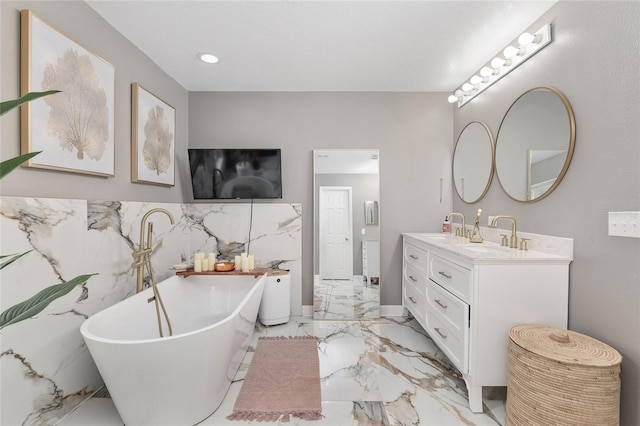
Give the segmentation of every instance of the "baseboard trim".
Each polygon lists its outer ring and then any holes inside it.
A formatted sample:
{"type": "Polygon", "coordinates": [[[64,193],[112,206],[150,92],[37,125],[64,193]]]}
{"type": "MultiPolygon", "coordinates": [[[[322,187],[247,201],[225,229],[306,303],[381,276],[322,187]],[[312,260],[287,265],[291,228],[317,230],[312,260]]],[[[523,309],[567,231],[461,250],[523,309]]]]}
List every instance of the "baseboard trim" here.
{"type": "Polygon", "coordinates": [[[403,306],[401,305],[381,305],[380,308],[380,316],[383,317],[399,317],[403,316],[403,306]]]}

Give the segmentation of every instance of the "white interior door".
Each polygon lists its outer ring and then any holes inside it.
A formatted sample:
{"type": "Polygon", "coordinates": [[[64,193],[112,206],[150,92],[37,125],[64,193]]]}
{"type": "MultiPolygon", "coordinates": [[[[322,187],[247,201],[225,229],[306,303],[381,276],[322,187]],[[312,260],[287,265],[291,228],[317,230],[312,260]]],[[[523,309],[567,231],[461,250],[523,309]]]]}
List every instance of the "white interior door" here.
{"type": "Polygon", "coordinates": [[[341,279],[350,280],[353,275],[353,249],[352,226],[352,187],[330,187],[319,187],[319,221],[320,279],[341,279]]]}

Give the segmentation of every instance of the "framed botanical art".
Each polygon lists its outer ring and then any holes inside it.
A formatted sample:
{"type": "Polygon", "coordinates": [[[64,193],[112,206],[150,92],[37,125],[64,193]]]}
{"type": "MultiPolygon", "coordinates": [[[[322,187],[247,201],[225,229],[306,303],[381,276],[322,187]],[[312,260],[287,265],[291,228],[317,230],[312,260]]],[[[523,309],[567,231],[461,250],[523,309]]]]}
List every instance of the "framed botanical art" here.
{"type": "Polygon", "coordinates": [[[81,46],[28,10],[21,10],[21,93],[57,90],[61,92],[21,105],[21,154],[42,151],[23,165],[24,166],[103,176],[114,176],[115,149],[114,144],[115,70],[111,64],[81,46]]]}
{"type": "Polygon", "coordinates": [[[171,106],[136,83],[132,83],[132,181],[135,182],[171,186],[175,185],[175,109],[171,106]]]}

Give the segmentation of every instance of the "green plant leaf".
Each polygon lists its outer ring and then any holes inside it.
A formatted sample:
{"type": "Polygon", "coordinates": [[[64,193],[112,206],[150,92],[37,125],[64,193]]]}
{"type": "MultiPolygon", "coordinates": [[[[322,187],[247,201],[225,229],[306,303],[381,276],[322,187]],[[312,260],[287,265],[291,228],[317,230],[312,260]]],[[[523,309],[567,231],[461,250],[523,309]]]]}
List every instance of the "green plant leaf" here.
{"type": "Polygon", "coordinates": [[[0,314],[0,329],[12,324],[28,319],[36,315],[45,309],[53,301],[69,293],[75,286],[83,284],[92,276],[97,274],[93,273],[76,277],[69,281],[63,283],[50,286],[42,290],[30,298],[9,308],[0,314]]]}
{"type": "Polygon", "coordinates": [[[17,157],[11,158],[0,163],[0,179],[1,179],[12,171],[26,161],[42,152],[43,151],[36,151],[38,152],[33,152],[21,155],[17,157]]]}
{"type": "Polygon", "coordinates": [[[7,260],[0,263],[0,270],[8,266],[12,263],[19,259],[23,256],[32,251],[33,250],[28,251],[21,254],[13,255],[4,255],[0,256],[0,260],[8,257],[12,257],[11,258],[7,260]]]}
{"type": "Polygon", "coordinates": [[[12,100],[6,101],[0,103],[0,115],[3,115],[7,112],[23,104],[42,97],[61,92],[60,90],[48,90],[50,91],[38,92],[30,92],[26,94],[20,98],[12,100]]]}

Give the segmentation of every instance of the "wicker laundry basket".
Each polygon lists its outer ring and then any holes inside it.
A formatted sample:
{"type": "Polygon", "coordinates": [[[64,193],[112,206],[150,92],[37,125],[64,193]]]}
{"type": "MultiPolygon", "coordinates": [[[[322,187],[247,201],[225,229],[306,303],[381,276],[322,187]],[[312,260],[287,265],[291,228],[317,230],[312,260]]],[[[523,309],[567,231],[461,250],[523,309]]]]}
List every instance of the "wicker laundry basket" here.
{"type": "Polygon", "coordinates": [[[519,325],[512,328],[509,333],[509,359],[506,410],[506,425],[559,425],[602,426],[619,424],[620,387],[620,365],[623,358],[616,350],[605,344],[585,335],[567,330],[537,325],[519,325]]]}

